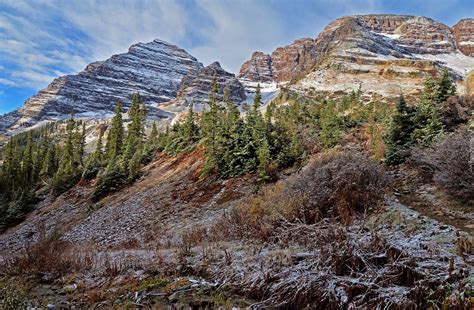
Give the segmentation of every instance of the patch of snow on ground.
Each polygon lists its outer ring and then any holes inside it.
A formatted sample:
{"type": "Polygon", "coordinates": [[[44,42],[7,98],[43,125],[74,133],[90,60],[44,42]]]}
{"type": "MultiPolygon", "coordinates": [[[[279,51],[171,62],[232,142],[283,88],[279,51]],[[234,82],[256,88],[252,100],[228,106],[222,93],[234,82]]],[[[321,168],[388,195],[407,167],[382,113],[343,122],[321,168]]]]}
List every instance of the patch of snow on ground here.
{"type": "Polygon", "coordinates": [[[258,84],[260,84],[262,99],[264,105],[268,103],[276,97],[279,91],[279,87],[282,85],[275,82],[267,83],[261,83],[245,80],[241,80],[241,83],[244,85],[247,97],[245,101],[246,104],[253,104],[255,96],[255,92],[258,84]]]}
{"type": "Polygon", "coordinates": [[[400,35],[398,34],[380,33],[382,32],[373,32],[375,33],[391,39],[393,40],[395,39],[399,39],[400,37],[400,35]]]}
{"type": "Polygon", "coordinates": [[[101,118],[99,119],[106,118],[111,118],[115,115],[112,113],[103,111],[101,112],[97,112],[90,111],[86,112],[80,113],[74,116],[77,118],[101,118]]]}
{"type": "Polygon", "coordinates": [[[433,55],[429,54],[415,54],[416,58],[429,60],[433,61],[437,61],[460,74],[465,75],[474,69],[474,57],[470,57],[463,54],[459,52],[454,53],[433,55]]]}

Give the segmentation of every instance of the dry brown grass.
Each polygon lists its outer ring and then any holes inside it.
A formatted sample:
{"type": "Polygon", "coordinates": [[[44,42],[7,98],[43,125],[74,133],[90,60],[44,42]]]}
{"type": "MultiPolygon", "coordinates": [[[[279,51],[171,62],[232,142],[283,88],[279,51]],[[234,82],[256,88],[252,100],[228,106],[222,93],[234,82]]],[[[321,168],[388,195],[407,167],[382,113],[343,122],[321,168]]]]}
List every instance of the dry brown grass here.
{"type": "Polygon", "coordinates": [[[44,280],[51,281],[71,273],[93,268],[94,260],[90,255],[78,255],[75,251],[71,243],[61,239],[61,233],[56,230],[46,234],[44,228],[39,228],[39,237],[37,241],[33,243],[28,243],[20,254],[11,257],[3,261],[2,268],[6,274],[15,275],[32,275],[40,277],[44,280]]]}

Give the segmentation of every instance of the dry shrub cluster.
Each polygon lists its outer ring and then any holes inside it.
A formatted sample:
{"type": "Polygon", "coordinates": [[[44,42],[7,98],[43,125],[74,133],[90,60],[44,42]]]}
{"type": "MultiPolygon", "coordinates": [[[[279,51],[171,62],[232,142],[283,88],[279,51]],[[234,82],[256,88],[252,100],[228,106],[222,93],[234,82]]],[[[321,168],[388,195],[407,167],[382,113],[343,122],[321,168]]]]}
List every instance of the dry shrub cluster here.
{"type": "Polygon", "coordinates": [[[348,224],[356,213],[365,211],[369,208],[375,208],[383,199],[388,182],[383,167],[376,162],[360,155],[348,153],[329,153],[313,162],[296,178],[291,182],[286,191],[290,195],[297,195],[302,201],[300,208],[296,208],[295,218],[301,220],[305,223],[310,224],[317,222],[324,218],[333,218],[348,224]]]}
{"type": "Polygon", "coordinates": [[[327,219],[346,224],[350,223],[353,217],[366,211],[370,208],[375,208],[382,202],[389,181],[382,166],[376,162],[358,154],[335,152],[328,152],[315,159],[296,175],[286,180],[264,189],[261,194],[252,196],[244,201],[241,205],[227,213],[217,224],[214,235],[226,236],[233,238],[256,238],[267,241],[271,238],[275,230],[284,223],[296,223],[311,224],[327,219]]]}
{"type": "Polygon", "coordinates": [[[61,235],[58,231],[54,231],[48,234],[45,233],[44,229],[40,229],[38,239],[35,243],[27,244],[24,249],[23,253],[14,257],[4,261],[1,268],[9,274],[26,274],[43,277],[43,280],[51,280],[56,279],[65,275],[91,267],[93,260],[89,257],[79,257],[73,250],[72,245],[68,242],[61,239],[61,235]]]}
{"type": "Polygon", "coordinates": [[[433,180],[437,185],[445,189],[448,194],[463,200],[474,199],[474,163],[471,157],[473,150],[471,149],[474,138],[474,134],[466,128],[461,128],[460,130],[448,136],[442,141],[429,148],[413,150],[410,162],[410,164],[419,169],[423,176],[433,180]]]}

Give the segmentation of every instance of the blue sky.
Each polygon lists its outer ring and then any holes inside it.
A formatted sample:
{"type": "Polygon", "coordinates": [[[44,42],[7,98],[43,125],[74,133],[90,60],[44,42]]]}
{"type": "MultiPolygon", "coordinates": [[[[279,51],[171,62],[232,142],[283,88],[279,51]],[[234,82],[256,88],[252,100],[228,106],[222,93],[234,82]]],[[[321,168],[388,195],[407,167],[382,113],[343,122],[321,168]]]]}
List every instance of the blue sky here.
{"type": "Polygon", "coordinates": [[[428,16],[451,26],[463,17],[474,17],[474,0],[395,0],[391,1],[373,0],[313,0],[133,0],[75,0],[0,0],[0,114],[10,111],[22,105],[25,99],[47,86],[56,76],[78,73],[90,62],[106,59],[114,54],[125,52],[130,45],[139,42],[146,42],[159,38],[183,47],[205,64],[218,59],[226,70],[237,72],[241,63],[247,59],[256,50],[270,52],[276,47],[288,44],[301,37],[316,37],[327,23],[343,15],[373,13],[407,14],[428,16]]]}

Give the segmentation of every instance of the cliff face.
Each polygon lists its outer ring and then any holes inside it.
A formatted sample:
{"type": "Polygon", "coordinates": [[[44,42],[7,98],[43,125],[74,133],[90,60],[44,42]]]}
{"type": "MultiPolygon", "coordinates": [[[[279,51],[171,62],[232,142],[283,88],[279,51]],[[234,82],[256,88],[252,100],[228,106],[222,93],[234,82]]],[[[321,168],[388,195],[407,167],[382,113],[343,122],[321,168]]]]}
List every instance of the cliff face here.
{"type": "Polygon", "coordinates": [[[239,77],[252,81],[271,82],[273,79],[272,64],[272,60],[271,56],[262,52],[257,51],[252,54],[251,59],[242,64],[241,68],[239,72],[239,77]]]}
{"type": "Polygon", "coordinates": [[[455,25],[451,29],[454,36],[457,44],[457,48],[464,54],[468,56],[474,57],[474,19],[470,18],[471,19],[462,19],[455,25]]]}
{"type": "Polygon", "coordinates": [[[219,87],[217,97],[217,101],[222,101],[225,88],[229,93],[229,97],[234,103],[238,104],[246,99],[245,90],[243,86],[235,76],[235,75],[226,71],[220,66],[219,62],[215,62],[199,70],[191,71],[182,79],[176,100],[170,102],[167,109],[173,111],[184,111],[192,101],[194,106],[197,111],[201,111],[209,101],[209,94],[211,90],[213,81],[215,79],[219,87]]]}
{"type": "Polygon", "coordinates": [[[163,117],[164,113],[151,105],[175,99],[181,80],[189,71],[202,69],[202,65],[192,56],[181,48],[163,41],[156,40],[149,43],[139,43],[130,47],[127,53],[115,55],[104,61],[96,62],[89,65],[79,74],[60,77],[54,80],[48,87],[26,101],[23,107],[0,118],[0,132],[30,126],[38,122],[64,118],[72,112],[79,116],[84,113],[88,116],[105,115],[112,112],[117,101],[121,100],[126,108],[130,103],[132,94],[138,92],[149,107],[150,115],[157,117],[163,117]]]}
{"type": "Polygon", "coordinates": [[[312,68],[315,62],[317,54],[315,40],[308,38],[297,40],[291,44],[286,46],[277,48],[270,56],[261,52],[254,52],[250,60],[246,61],[242,66],[239,72],[239,78],[249,81],[260,82],[287,82],[300,76],[312,68]]]}
{"type": "Polygon", "coordinates": [[[244,81],[266,83],[270,82],[289,83],[292,88],[301,91],[345,92],[360,88],[365,92],[388,96],[397,95],[401,91],[409,93],[418,92],[425,77],[436,73],[441,67],[447,67],[459,82],[461,91],[465,85],[465,77],[474,67],[473,49],[474,23],[472,19],[462,20],[451,29],[447,26],[429,18],[405,15],[390,15],[374,14],[372,15],[348,16],[340,18],[328,24],[315,40],[309,39],[301,39],[292,44],[275,50],[266,62],[260,61],[261,54],[256,54],[242,66],[239,76],[244,81]],[[254,72],[272,72],[263,76],[254,72]]]}

